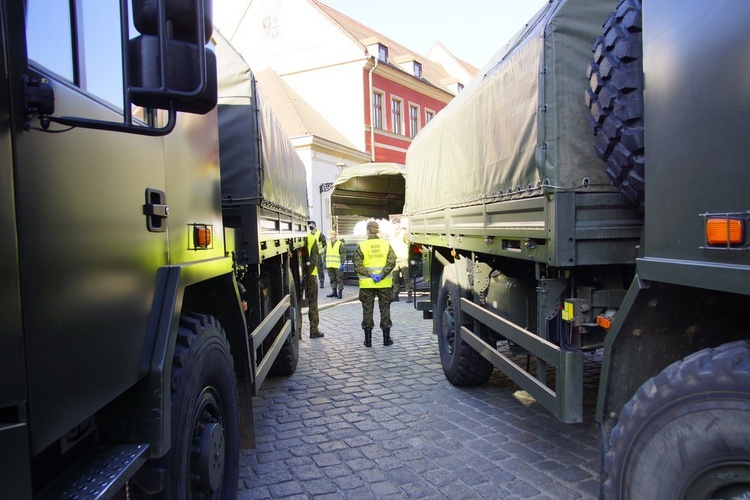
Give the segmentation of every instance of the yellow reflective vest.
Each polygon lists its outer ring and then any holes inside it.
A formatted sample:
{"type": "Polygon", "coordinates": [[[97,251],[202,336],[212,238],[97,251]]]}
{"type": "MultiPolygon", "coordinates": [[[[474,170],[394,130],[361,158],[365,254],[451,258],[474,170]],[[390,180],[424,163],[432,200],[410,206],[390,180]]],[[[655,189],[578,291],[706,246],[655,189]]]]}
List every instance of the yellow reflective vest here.
{"type": "Polygon", "coordinates": [[[341,242],[340,240],[336,240],[332,245],[329,240],[327,245],[326,256],[325,258],[326,268],[338,268],[342,265],[340,252],[341,242]]]}
{"type": "MultiPolygon", "coordinates": [[[[363,255],[363,265],[369,270],[371,274],[380,274],[387,263],[387,258],[390,247],[389,241],[381,239],[374,238],[363,241],[359,245],[363,255]]],[[[392,275],[390,274],[377,283],[375,283],[370,276],[359,275],[359,284],[360,288],[392,288],[392,275]]]]}
{"type": "Polygon", "coordinates": [[[321,243],[320,238],[322,234],[322,231],[318,229],[317,228],[314,232],[308,231],[308,239],[312,236],[316,242],[318,246],[318,250],[320,254],[322,254],[324,249],[322,244],[321,243]]]}
{"type": "Polygon", "coordinates": [[[314,266],[314,269],[311,274],[313,276],[318,276],[318,271],[317,267],[318,263],[318,258],[312,259],[313,254],[312,250],[314,245],[318,245],[319,243],[314,235],[308,232],[307,238],[307,242],[308,260],[311,266],[314,266]]]}

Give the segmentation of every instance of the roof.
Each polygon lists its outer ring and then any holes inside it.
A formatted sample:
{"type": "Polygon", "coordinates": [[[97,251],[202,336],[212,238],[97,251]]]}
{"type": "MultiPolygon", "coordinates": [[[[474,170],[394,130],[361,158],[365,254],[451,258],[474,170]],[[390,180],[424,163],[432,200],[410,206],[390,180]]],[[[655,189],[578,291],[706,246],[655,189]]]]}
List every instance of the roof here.
{"type": "Polygon", "coordinates": [[[283,80],[276,72],[269,68],[255,74],[259,88],[273,109],[287,136],[293,138],[314,135],[318,137],[354,149],[358,148],[334,127],[283,80]]]}
{"type": "MultiPolygon", "coordinates": [[[[317,0],[308,0],[316,6],[345,32],[365,47],[374,43],[379,43],[388,47],[388,59],[390,65],[403,70],[398,63],[406,62],[414,60],[422,65],[422,79],[435,86],[452,93],[456,93],[445,85],[445,81],[455,81],[457,77],[464,84],[469,82],[461,75],[455,75],[439,62],[432,60],[409,49],[388,37],[345,15],[317,0]]],[[[473,77],[479,70],[467,62],[457,58],[443,48],[454,59],[455,63],[467,71],[473,77]]]]}

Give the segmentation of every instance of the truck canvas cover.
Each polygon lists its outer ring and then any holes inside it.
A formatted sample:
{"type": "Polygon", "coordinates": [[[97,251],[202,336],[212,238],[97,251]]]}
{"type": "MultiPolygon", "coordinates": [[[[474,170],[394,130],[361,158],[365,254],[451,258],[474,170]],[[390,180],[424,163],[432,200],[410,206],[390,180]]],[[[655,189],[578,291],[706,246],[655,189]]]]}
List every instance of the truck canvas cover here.
{"type": "Polygon", "coordinates": [[[460,207],[542,195],[543,191],[615,191],[606,175],[604,165],[592,151],[594,140],[589,127],[589,112],[584,103],[584,93],[588,86],[587,67],[593,56],[591,50],[606,17],[616,6],[614,1],[590,0],[560,0],[549,3],[481,69],[477,76],[419,133],[408,150],[406,161],[407,181],[405,214],[418,214],[451,207],[460,207]]]}
{"type": "Polygon", "coordinates": [[[219,79],[218,98],[222,201],[223,205],[239,205],[258,204],[270,209],[307,219],[308,210],[305,167],[269,106],[254,84],[254,77],[247,63],[228,41],[215,32],[219,79]]]}
{"type": "Polygon", "coordinates": [[[344,169],[334,182],[331,197],[332,213],[337,216],[357,216],[362,219],[371,218],[387,218],[392,214],[399,214],[403,211],[405,184],[405,166],[395,163],[365,163],[344,169]]]}

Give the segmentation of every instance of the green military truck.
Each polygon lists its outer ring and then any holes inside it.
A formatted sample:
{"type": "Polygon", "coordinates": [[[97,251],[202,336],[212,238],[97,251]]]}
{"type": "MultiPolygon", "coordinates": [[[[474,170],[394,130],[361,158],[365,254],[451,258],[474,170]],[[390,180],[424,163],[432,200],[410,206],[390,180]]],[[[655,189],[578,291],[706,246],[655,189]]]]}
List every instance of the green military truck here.
{"type": "Polygon", "coordinates": [[[297,367],[301,313],[297,302],[308,212],[304,167],[258,94],[248,65],[211,29],[211,0],[139,0],[115,2],[58,2],[1,0],[0,5],[0,155],[0,252],[3,331],[0,335],[0,497],[10,499],[39,498],[235,498],[239,473],[239,448],[253,446],[252,396],[269,373],[292,373],[297,367]]]}
{"type": "Polygon", "coordinates": [[[433,319],[444,374],[453,385],[482,385],[497,367],[563,422],[582,422],[583,353],[602,358],[596,417],[601,427],[602,491],[605,498],[745,498],[750,490],[750,250],[750,185],[746,147],[750,122],[750,3],[730,1],[551,0],[480,72],[478,76],[416,137],[407,154],[406,214],[410,221],[410,240],[422,250],[425,277],[430,280],[430,299],[416,306],[433,319]]]}

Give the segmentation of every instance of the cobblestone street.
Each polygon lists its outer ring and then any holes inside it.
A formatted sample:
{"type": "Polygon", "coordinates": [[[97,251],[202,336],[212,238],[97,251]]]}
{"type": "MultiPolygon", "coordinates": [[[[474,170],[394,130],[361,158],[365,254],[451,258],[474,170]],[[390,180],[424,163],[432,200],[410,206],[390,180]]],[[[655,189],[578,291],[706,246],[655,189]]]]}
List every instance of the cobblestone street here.
{"type": "Polygon", "coordinates": [[[455,388],[443,376],[431,323],[403,299],[392,304],[394,346],[383,347],[380,329],[373,330],[373,348],[362,347],[361,304],[355,300],[356,286],[346,286],[344,300],[324,298],[321,290],[321,329],[326,338],[309,340],[306,313],[298,369],[292,376],[269,378],[254,401],[256,450],[241,450],[238,498],[353,499],[379,498],[492,499],[532,498],[565,499],[597,498],[599,489],[597,428],[594,419],[597,366],[587,354],[587,382],[584,392],[584,423],[571,425],[561,423],[498,371],[484,388],[455,388]]]}

